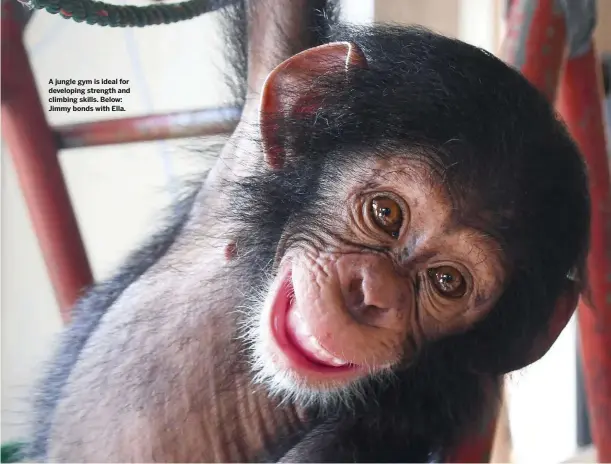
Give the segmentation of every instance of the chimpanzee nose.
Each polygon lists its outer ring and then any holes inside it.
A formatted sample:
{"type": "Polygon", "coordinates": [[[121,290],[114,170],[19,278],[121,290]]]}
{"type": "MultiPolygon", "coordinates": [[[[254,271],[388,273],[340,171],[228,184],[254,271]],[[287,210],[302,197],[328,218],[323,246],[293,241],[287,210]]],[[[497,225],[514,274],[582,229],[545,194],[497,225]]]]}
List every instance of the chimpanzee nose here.
{"type": "Polygon", "coordinates": [[[359,323],[382,328],[395,328],[405,319],[411,303],[411,293],[408,279],[397,274],[392,265],[386,258],[375,256],[358,255],[357,259],[342,259],[338,263],[341,279],[342,291],[346,308],[352,317],[359,323]]]}
{"type": "MultiPolygon", "coordinates": [[[[381,307],[374,304],[370,304],[366,303],[365,290],[365,285],[362,278],[354,278],[350,283],[349,290],[345,298],[345,303],[348,311],[355,320],[362,324],[377,326],[384,317],[384,313],[388,311],[388,308],[381,307]]],[[[367,297],[367,301],[371,301],[371,299],[367,297]]]]}

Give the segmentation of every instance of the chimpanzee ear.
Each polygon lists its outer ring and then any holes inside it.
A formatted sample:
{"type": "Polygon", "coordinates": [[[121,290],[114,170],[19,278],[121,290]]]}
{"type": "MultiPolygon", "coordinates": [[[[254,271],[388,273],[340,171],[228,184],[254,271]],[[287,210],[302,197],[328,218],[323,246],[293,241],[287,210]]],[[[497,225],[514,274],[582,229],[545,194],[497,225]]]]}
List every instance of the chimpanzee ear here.
{"type": "Polygon", "coordinates": [[[523,368],[537,361],[547,353],[566,326],[571,318],[579,301],[580,291],[578,283],[568,278],[567,288],[564,292],[558,299],[555,306],[554,313],[546,330],[535,339],[532,345],[525,350],[520,356],[517,356],[513,364],[506,369],[506,373],[523,368]]]}
{"type": "Polygon", "coordinates": [[[284,118],[294,116],[299,113],[304,114],[316,112],[324,97],[323,90],[316,91],[315,79],[328,73],[347,72],[354,67],[367,68],[367,62],[363,53],[355,44],[347,42],[335,42],[309,49],[299,53],[288,59],[276,67],[268,76],[263,86],[260,105],[259,119],[265,159],[272,169],[280,169],[284,163],[285,153],[284,148],[278,137],[279,122],[284,118]]]}

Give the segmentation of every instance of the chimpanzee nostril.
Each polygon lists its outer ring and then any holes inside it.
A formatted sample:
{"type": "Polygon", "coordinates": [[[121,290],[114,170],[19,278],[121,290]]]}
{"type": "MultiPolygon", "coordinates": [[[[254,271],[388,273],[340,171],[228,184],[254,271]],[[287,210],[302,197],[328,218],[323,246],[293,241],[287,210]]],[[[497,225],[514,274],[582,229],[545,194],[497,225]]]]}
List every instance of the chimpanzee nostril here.
{"type": "Polygon", "coordinates": [[[364,304],[356,307],[349,308],[349,312],[356,321],[362,324],[380,327],[380,322],[384,319],[384,315],[390,310],[384,308],[380,308],[376,306],[364,304]]]}
{"type": "Polygon", "coordinates": [[[358,322],[362,324],[375,325],[375,321],[387,310],[373,305],[369,305],[365,303],[365,298],[362,278],[356,278],[350,281],[348,288],[348,293],[345,297],[345,301],[346,307],[351,316],[358,322]]]}
{"type": "Polygon", "coordinates": [[[361,278],[356,278],[350,281],[348,288],[348,293],[346,302],[348,306],[358,305],[362,304],[364,300],[363,289],[363,282],[361,278]]]}

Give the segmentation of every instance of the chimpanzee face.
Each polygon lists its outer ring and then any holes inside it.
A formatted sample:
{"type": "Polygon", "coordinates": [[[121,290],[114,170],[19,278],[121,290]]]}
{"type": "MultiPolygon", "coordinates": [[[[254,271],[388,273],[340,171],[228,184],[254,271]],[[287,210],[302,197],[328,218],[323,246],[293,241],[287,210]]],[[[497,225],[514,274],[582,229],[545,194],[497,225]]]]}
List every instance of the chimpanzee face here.
{"type": "Polygon", "coordinates": [[[307,231],[303,230],[304,221],[297,218],[287,224],[278,248],[277,271],[257,308],[251,332],[260,374],[274,385],[291,391],[326,392],[349,388],[363,378],[387,374],[400,364],[408,364],[423,344],[453,332],[464,330],[488,313],[502,291],[505,278],[504,258],[500,246],[494,239],[457,221],[447,194],[439,179],[426,164],[397,156],[382,160],[373,160],[357,169],[343,169],[343,183],[326,182],[330,175],[322,175],[324,191],[304,214],[313,219],[307,231]],[[362,172],[370,173],[363,179],[362,172]]]}

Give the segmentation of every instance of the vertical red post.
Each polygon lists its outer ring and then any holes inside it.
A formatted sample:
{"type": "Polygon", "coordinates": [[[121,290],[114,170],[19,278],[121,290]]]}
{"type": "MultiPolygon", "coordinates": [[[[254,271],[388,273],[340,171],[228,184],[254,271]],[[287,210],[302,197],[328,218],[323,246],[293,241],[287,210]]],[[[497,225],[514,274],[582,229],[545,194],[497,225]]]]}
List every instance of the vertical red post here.
{"type": "Polygon", "coordinates": [[[605,137],[601,67],[593,43],[587,53],[568,60],[560,87],[558,107],[572,134],[585,157],[588,167],[592,209],[591,232],[591,248],[588,258],[587,267],[590,299],[580,301],[578,313],[585,383],[593,440],[598,452],[598,462],[611,462],[611,234],[611,205],[608,157],[605,137]]]}
{"type": "Polygon", "coordinates": [[[520,70],[523,75],[536,87],[546,95],[550,102],[554,102],[563,63],[566,52],[566,23],[563,13],[555,11],[554,0],[513,0],[508,19],[506,36],[501,53],[501,57],[504,61],[520,70]]]}
{"type": "Polygon", "coordinates": [[[497,426],[499,411],[497,410],[494,414],[489,423],[485,426],[483,430],[477,433],[472,432],[470,436],[463,441],[452,453],[445,458],[445,462],[450,463],[486,463],[490,462],[497,426]]]}
{"type": "Polygon", "coordinates": [[[70,310],[81,291],[92,283],[92,275],[57,155],[57,141],[46,120],[23,42],[23,23],[19,20],[16,8],[24,8],[17,1],[2,1],[1,34],[1,98],[2,134],[10,151],[46,265],[60,308],[63,320],[68,322],[70,310]]]}

